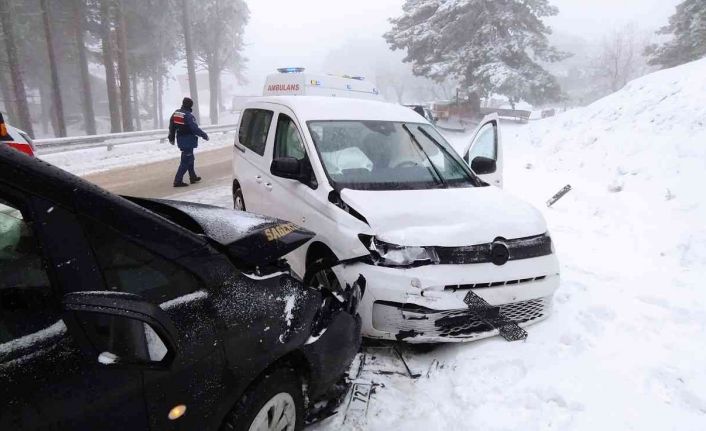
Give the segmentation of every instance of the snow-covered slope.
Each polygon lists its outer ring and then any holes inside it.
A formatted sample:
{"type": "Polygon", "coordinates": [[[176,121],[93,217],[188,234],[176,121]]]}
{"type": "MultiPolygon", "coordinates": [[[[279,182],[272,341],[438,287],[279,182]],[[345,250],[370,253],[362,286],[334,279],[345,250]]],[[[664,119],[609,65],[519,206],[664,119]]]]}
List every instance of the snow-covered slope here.
{"type": "Polygon", "coordinates": [[[629,83],[625,88],[585,108],[572,111],[551,119],[542,121],[514,134],[520,145],[529,139],[531,146],[525,157],[539,170],[557,174],[568,174],[566,182],[586,182],[587,187],[605,200],[600,211],[609,212],[616,207],[622,210],[613,214],[612,224],[626,223],[625,229],[631,230],[642,251],[659,248],[660,253],[687,262],[704,264],[706,260],[706,144],[706,58],[679,67],[654,73],[629,83]]]}
{"type": "MultiPolygon", "coordinates": [[[[373,375],[373,379],[386,385],[375,394],[367,416],[367,429],[448,430],[706,430],[706,164],[706,59],[638,79],[616,93],[592,105],[526,126],[504,124],[506,189],[543,208],[562,263],[562,283],[555,300],[555,315],[530,329],[525,343],[509,343],[498,338],[466,345],[442,347],[425,355],[408,356],[412,369],[423,374],[417,381],[398,375],[373,375]],[[575,189],[549,209],[543,203],[567,182],[575,189]]],[[[339,429],[340,419],[333,419],[320,428],[339,429]]],[[[392,356],[389,367],[397,366],[392,356]]]]}

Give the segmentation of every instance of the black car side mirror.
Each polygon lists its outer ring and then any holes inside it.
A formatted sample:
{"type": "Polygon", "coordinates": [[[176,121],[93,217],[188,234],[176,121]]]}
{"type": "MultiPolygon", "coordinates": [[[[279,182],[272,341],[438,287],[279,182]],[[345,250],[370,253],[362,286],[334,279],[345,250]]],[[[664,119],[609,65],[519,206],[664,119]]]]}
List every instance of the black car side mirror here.
{"type": "Polygon", "coordinates": [[[471,163],[471,168],[475,174],[479,175],[490,174],[496,172],[497,168],[497,164],[495,160],[487,157],[478,156],[473,159],[471,163]]]}
{"type": "Polygon", "coordinates": [[[95,291],[97,292],[77,292],[66,294],[63,299],[64,320],[67,327],[89,357],[101,364],[108,366],[138,365],[143,366],[163,366],[171,362],[177,351],[176,347],[177,331],[168,315],[160,308],[136,295],[118,292],[95,291]]]}
{"type": "Polygon", "coordinates": [[[271,166],[271,173],[276,176],[304,182],[310,177],[304,173],[302,168],[304,164],[298,159],[291,157],[281,157],[273,160],[271,166]]]}

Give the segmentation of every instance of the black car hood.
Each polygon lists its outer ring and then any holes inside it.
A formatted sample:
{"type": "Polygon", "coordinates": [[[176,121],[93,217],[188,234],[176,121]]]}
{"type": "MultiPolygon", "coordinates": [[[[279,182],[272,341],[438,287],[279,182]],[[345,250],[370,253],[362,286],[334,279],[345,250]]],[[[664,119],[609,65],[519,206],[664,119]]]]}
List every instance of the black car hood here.
{"type": "Polygon", "coordinates": [[[235,260],[251,266],[265,265],[276,261],[304,244],[314,237],[314,233],[289,222],[255,214],[208,205],[179,201],[128,197],[128,199],[198,234],[205,236],[218,245],[235,260]]]}

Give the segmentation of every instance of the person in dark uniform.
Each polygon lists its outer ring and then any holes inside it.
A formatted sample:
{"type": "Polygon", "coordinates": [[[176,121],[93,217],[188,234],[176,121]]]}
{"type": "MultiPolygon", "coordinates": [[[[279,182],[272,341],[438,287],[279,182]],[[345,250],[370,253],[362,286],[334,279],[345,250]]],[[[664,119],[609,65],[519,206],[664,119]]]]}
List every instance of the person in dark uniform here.
{"type": "Polygon", "coordinates": [[[198,136],[208,141],[209,137],[204,131],[199,128],[192,113],[193,102],[191,98],[185,97],[182,102],[182,106],[172,114],[170,120],[168,140],[174,146],[176,136],[177,145],[181,152],[181,160],[173,183],[174,187],[185,187],[189,185],[183,181],[184,174],[188,171],[191,185],[198,182],[202,179],[197,176],[194,167],[194,149],[198,147],[198,136]]]}

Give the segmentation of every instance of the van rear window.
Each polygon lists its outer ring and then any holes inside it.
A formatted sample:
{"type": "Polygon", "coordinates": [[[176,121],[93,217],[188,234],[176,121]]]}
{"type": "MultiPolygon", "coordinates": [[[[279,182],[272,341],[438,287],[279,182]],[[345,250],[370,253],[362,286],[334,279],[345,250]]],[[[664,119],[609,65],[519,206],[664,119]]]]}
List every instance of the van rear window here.
{"type": "Polygon", "coordinates": [[[253,151],[261,156],[264,155],[268,134],[273,115],[272,111],[260,109],[246,109],[242,114],[239,132],[239,141],[241,145],[253,151]]]}

